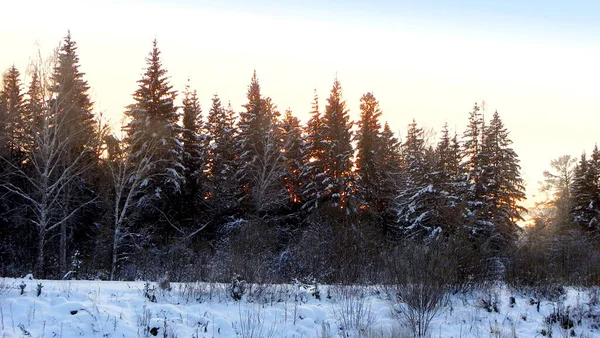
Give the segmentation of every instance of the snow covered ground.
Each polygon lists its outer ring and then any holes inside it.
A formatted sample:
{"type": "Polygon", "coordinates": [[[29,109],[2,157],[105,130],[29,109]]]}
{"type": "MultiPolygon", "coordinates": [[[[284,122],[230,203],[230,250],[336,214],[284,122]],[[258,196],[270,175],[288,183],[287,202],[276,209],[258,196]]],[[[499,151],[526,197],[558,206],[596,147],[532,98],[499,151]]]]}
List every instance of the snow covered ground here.
{"type": "MultiPolygon", "coordinates": [[[[383,287],[365,287],[313,286],[300,284],[280,285],[248,285],[240,302],[232,299],[231,284],[203,283],[170,283],[171,291],[159,289],[158,283],[133,282],[27,280],[27,279],[0,279],[0,337],[278,337],[411,337],[411,331],[397,316],[398,305],[394,306],[383,287]],[[38,296],[38,284],[42,287],[38,296]]],[[[545,335],[555,337],[600,337],[600,310],[598,306],[600,292],[596,289],[566,288],[563,296],[540,298],[539,311],[535,293],[520,293],[503,286],[497,286],[465,294],[451,295],[441,313],[431,321],[429,337],[541,337],[545,335]]]]}

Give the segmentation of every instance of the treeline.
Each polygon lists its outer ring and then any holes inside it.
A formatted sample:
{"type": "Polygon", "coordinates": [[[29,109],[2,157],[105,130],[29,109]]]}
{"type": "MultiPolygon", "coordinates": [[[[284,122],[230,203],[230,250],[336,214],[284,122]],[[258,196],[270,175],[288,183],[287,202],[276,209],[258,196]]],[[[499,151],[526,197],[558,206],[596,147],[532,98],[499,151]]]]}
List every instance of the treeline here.
{"type": "Polygon", "coordinates": [[[302,125],[289,109],[282,113],[271,99],[263,94],[255,71],[248,86],[247,101],[240,113],[216,95],[203,110],[194,90],[187,86],[180,95],[170,83],[155,40],[144,71],[120,132],[108,129],[94,112],[85,75],[80,71],[77,45],[68,34],[50,68],[37,65],[26,87],[21,81],[21,73],[13,66],[4,73],[0,96],[0,275],[13,276],[33,272],[39,278],[73,277],[115,279],[156,278],[168,271],[173,280],[229,280],[236,274],[250,281],[289,281],[293,278],[315,279],[321,282],[381,282],[390,262],[401,260],[408,246],[443,249],[448,265],[462,280],[502,277],[520,233],[523,208],[518,203],[525,198],[518,157],[511,147],[510,136],[497,111],[485,120],[479,105],[475,104],[468,116],[468,126],[460,136],[444,126],[438,141],[426,142],[422,128],[413,120],[403,141],[398,140],[387,123],[382,124],[379,103],[372,93],[365,93],[360,100],[360,121],[350,121],[340,82],[336,78],[327,99],[321,102],[316,93],[308,122],[302,125]]]}

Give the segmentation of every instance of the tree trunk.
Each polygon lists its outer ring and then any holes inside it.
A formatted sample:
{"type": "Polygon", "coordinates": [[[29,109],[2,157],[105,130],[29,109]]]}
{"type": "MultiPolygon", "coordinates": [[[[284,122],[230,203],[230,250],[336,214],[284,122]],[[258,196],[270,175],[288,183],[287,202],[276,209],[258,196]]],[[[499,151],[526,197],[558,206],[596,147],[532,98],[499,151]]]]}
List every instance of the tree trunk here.
{"type": "Polygon", "coordinates": [[[44,250],[45,242],[45,231],[40,231],[39,233],[38,246],[38,254],[35,266],[35,278],[43,278],[44,276],[44,259],[45,254],[44,250]]]}
{"type": "Polygon", "coordinates": [[[60,278],[63,278],[67,272],[67,264],[66,259],[67,253],[67,226],[66,222],[63,222],[60,227],[60,234],[59,257],[59,270],[60,278]]]}
{"type": "Polygon", "coordinates": [[[115,225],[115,229],[113,233],[114,237],[113,236],[112,255],[111,267],[110,280],[114,280],[116,272],[118,255],[117,254],[118,247],[119,243],[119,232],[118,225],[115,225]]]}

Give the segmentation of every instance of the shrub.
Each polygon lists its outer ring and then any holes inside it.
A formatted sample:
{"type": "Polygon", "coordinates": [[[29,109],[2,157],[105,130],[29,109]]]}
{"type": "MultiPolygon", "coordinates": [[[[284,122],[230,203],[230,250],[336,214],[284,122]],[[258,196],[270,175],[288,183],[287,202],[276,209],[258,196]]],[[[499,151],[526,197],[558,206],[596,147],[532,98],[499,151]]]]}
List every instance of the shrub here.
{"type": "Polygon", "coordinates": [[[234,274],[229,287],[231,297],[236,301],[237,301],[241,300],[243,296],[246,292],[246,285],[247,285],[246,281],[240,279],[240,275],[234,274]]]}
{"type": "Polygon", "coordinates": [[[355,331],[360,335],[367,332],[376,319],[367,298],[366,288],[361,286],[342,286],[338,285],[333,287],[333,295],[334,299],[333,314],[343,331],[347,333],[355,331]]]}
{"type": "Polygon", "coordinates": [[[448,280],[448,271],[446,267],[447,259],[442,252],[422,246],[414,245],[407,245],[396,254],[391,272],[395,279],[395,284],[392,290],[391,298],[396,302],[394,309],[401,321],[408,325],[416,337],[423,337],[427,334],[431,321],[441,312],[447,303],[447,296],[452,280],[448,280]]]}

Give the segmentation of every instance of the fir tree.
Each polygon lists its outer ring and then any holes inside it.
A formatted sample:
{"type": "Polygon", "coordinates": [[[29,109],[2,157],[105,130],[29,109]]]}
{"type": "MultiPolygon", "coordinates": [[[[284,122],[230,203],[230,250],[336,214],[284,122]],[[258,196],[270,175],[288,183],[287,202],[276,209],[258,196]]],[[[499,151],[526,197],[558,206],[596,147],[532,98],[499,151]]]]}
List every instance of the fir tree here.
{"type": "Polygon", "coordinates": [[[297,118],[293,116],[291,110],[287,109],[285,114],[281,126],[283,134],[283,154],[285,166],[285,173],[282,179],[284,186],[288,193],[289,201],[292,206],[302,204],[301,198],[302,186],[301,174],[303,167],[303,152],[304,146],[302,136],[302,130],[300,126],[300,122],[297,118]]]}
{"type": "Polygon", "coordinates": [[[25,134],[27,135],[26,149],[31,152],[36,139],[39,135],[39,131],[42,130],[44,118],[44,110],[46,108],[43,89],[38,68],[36,66],[32,73],[32,76],[27,93],[27,98],[25,103],[26,117],[29,124],[26,128],[25,134]]]}
{"type": "Polygon", "coordinates": [[[228,108],[223,107],[220,98],[215,94],[212,99],[212,104],[205,125],[205,132],[209,139],[208,153],[207,160],[207,176],[208,190],[205,197],[212,207],[216,217],[226,214],[232,213],[236,208],[237,204],[236,191],[238,187],[236,175],[239,162],[239,155],[236,148],[239,143],[237,130],[235,127],[235,114],[230,104],[228,108]]]}
{"type": "Polygon", "coordinates": [[[125,113],[129,120],[125,128],[126,133],[125,144],[130,148],[127,152],[132,154],[134,165],[144,165],[148,162],[152,163],[152,170],[146,171],[147,178],[142,183],[143,187],[137,203],[144,217],[154,218],[154,221],[159,221],[170,207],[169,199],[181,193],[185,169],[182,164],[182,146],[179,140],[179,132],[181,128],[178,124],[179,115],[174,102],[177,94],[169,83],[166,69],[163,68],[156,39],[154,40],[152,50],[146,59],[147,67],[142,79],[138,81],[138,88],[133,95],[135,103],[129,106],[125,113]],[[148,156],[148,151],[151,147],[152,156],[148,156]]]}
{"type": "Polygon", "coordinates": [[[179,218],[192,227],[197,228],[197,222],[201,221],[204,217],[199,217],[207,190],[207,186],[205,177],[206,159],[207,137],[203,134],[202,111],[198,100],[196,91],[191,91],[188,84],[185,89],[182,104],[182,108],[183,112],[182,121],[181,142],[183,146],[182,158],[183,172],[185,179],[180,198],[181,202],[177,206],[179,213],[179,218]]]}
{"type": "Polygon", "coordinates": [[[0,142],[3,146],[8,148],[7,151],[12,158],[17,157],[22,153],[25,141],[25,127],[29,119],[26,114],[24,95],[20,81],[20,73],[14,65],[4,73],[2,81],[2,87],[0,91],[0,142]]]}
{"type": "Polygon", "coordinates": [[[202,120],[202,111],[198,100],[196,91],[191,91],[188,85],[186,88],[183,101],[183,116],[182,121],[183,127],[181,139],[183,146],[183,151],[182,162],[185,169],[184,173],[185,179],[184,191],[183,195],[192,200],[196,199],[198,194],[203,195],[202,191],[202,182],[205,168],[205,159],[206,137],[200,134],[203,129],[202,120]]]}
{"type": "Polygon", "coordinates": [[[449,184],[455,184],[457,178],[460,161],[460,146],[458,143],[456,135],[452,138],[450,137],[447,123],[445,123],[442,129],[442,134],[440,140],[437,145],[436,151],[437,155],[437,160],[435,169],[437,173],[439,182],[445,182],[449,184]]]}
{"type": "MultiPolygon", "coordinates": [[[[79,58],[77,52],[77,44],[72,40],[70,31],[62,42],[58,55],[58,59],[50,78],[50,85],[49,89],[51,96],[47,118],[51,118],[61,127],[56,127],[57,138],[64,143],[66,156],[61,159],[65,161],[61,165],[63,170],[75,163],[81,167],[80,175],[75,176],[65,187],[62,198],[63,202],[63,217],[67,217],[81,201],[97,199],[98,195],[92,187],[93,182],[98,179],[99,174],[98,170],[100,151],[100,133],[92,110],[93,106],[88,93],[90,87],[84,79],[85,74],[80,71],[79,58]]],[[[63,222],[60,227],[59,262],[59,275],[65,274],[69,268],[67,260],[70,242],[73,236],[89,233],[90,229],[85,225],[91,225],[93,216],[91,208],[82,208],[76,217],[70,218],[68,222],[63,222]]]]}
{"type": "Polygon", "coordinates": [[[521,213],[526,210],[518,204],[525,198],[523,181],[521,177],[518,156],[510,146],[512,142],[508,137],[508,132],[500,118],[496,111],[485,131],[485,143],[481,152],[485,155],[481,163],[481,183],[484,187],[485,202],[487,206],[488,214],[485,220],[492,223],[494,227],[493,233],[500,235],[498,246],[502,247],[506,244],[514,242],[520,229],[517,222],[523,220],[521,213]]]}
{"type": "Polygon", "coordinates": [[[240,119],[238,122],[239,135],[237,148],[239,153],[239,170],[237,174],[241,185],[241,200],[247,204],[251,203],[252,189],[252,179],[249,175],[251,171],[250,168],[258,155],[259,149],[264,149],[265,137],[270,129],[270,121],[267,116],[265,99],[262,97],[256,71],[254,71],[247,93],[248,103],[244,104],[245,111],[240,113],[240,119]]]}
{"type": "Polygon", "coordinates": [[[598,196],[599,192],[598,183],[598,167],[599,154],[596,146],[594,152],[589,160],[583,152],[580,161],[575,169],[574,178],[572,188],[572,208],[571,212],[574,223],[582,229],[591,230],[597,230],[600,219],[600,206],[598,203],[598,196]]]}
{"type": "Polygon", "coordinates": [[[264,105],[264,116],[266,123],[264,133],[259,142],[255,143],[253,148],[254,158],[247,167],[246,174],[251,183],[251,206],[254,214],[263,217],[266,213],[275,211],[285,205],[288,193],[282,183],[287,171],[285,164],[285,159],[282,150],[284,146],[284,136],[281,124],[278,120],[280,114],[276,106],[269,97],[263,99],[264,105]]]}
{"type": "Polygon", "coordinates": [[[377,162],[378,156],[381,146],[380,132],[381,126],[379,120],[381,113],[378,102],[372,93],[362,95],[360,107],[361,112],[358,124],[359,129],[355,136],[355,140],[357,143],[356,172],[358,176],[358,186],[360,199],[368,205],[373,203],[375,199],[379,194],[377,187],[383,178],[381,174],[381,167],[382,163],[377,162]]]}
{"type": "Polygon", "coordinates": [[[68,151],[76,157],[82,151],[87,148],[91,150],[95,148],[98,137],[92,109],[93,105],[88,94],[89,86],[83,78],[85,74],[79,71],[79,58],[77,54],[77,45],[72,39],[69,31],[62,44],[58,56],[58,62],[51,77],[51,81],[50,92],[53,94],[51,106],[59,121],[65,125],[61,137],[65,139],[69,139],[71,145],[68,151]]]}
{"type": "Polygon", "coordinates": [[[398,182],[401,178],[402,166],[401,142],[395,137],[388,123],[386,122],[379,136],[379,148],[376,154],[376,167],[379,173],[380,178],[375,183],[373,197],[374,197],[374,209],[387,225],[395,224],[397,219],[395,213],[392,209],[392,205],[397,193],[397,186],[398,182]]]}
{"type": "Polygon", "coordinates": [[[438,195],[436,204],[438,214],[443,220],[445,231],[452,232],[459,226],[461,221],[459,205],[461,201],[458,195],[460,182],[458,173],[460,164],[460,146],[458,142],[456,133],[451,139],[447,124],[444,124],[441,137],[435,150],[435,157],[432,165],[433,171],[429,173],[431,183],[438,195]]]}
{"type": "Polygon", "coordinates": [[[423,237],[430,236],[438,232],[441,225],[438,221],[437,212],[437,192],[431,181],[431,177],[427,169],[431,164],[427,159],[423,136],[423,129],[418,127],[414,119],[409,125],[406,140],[402,146],[403,163],[403,170],[402,175],[399,181],[399,193],[396,199],[396,205],[397,215],[401,233],[410,237],[423,237]]]}
{"type": "Polygon", "coordinates": [[[340,82],[336,78],[326,105],[322,120],[322,129],[324,153],[323,154],[323,179],[317,178],[323,188],[321,192],[321,197],[330,206],[351,212],[354,206],[350,203],[354,197],[355,192],[355,188],[353,180],[352,165],[353,150],[351,142],[352,135],[351,130],[351,124],[345,102],[342,97],[342,90],[340,82]]]}
{"type": "Polygon", "coordinates": [[[481,162],[486,155],[482,153],[483,124],[484,125],[479,106],[475,104],[469,116],[469,123],[466,130],[463,135],[463,141],[461,155],[462,161],[459,168],[459,174],[458,195],[465,205],[465,221],[471,233],[475,233],[480,225],[479,222],[486,222],[485,217],[487,205],[484,199],[484,188],[481,177],[481,162]]]}
{"type": "Polygon", "coordinates": [[[312,110],[310,113],[310,118],[305,128],[304,135],[304,143],[305,147],[303,159],[303,167],[301,175],[302,194],[304,202],[303,208],[311,210],[318,206],[322,188],[321,183],[324,173],[324,152],[325,154],[323,129],[322,115],[319,109],[319,103],[317,93],[315,89],[312,110]]]}

